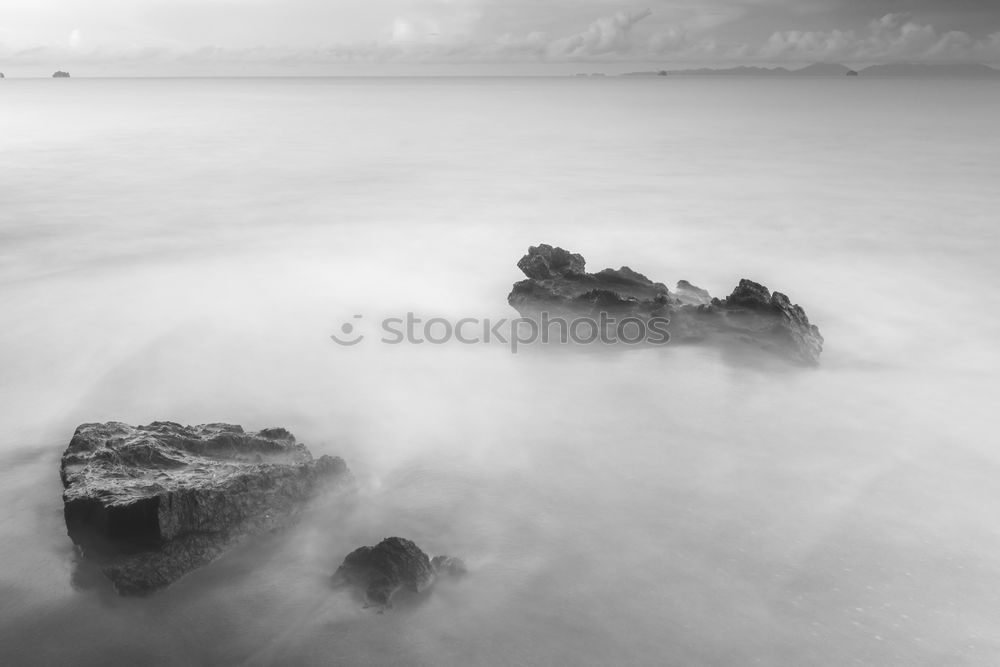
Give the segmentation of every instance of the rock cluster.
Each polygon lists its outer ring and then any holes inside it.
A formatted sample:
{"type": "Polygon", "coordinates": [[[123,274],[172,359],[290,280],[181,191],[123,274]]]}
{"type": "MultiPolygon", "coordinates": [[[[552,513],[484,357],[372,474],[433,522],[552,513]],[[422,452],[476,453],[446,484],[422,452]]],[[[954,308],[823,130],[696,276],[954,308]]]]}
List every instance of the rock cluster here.
{"type": "Polygon", "coordinates": [[[557,247],[543,244],[531,247],[517,264],[528,279],[515,283],[507,301],[524,317],[536,319],[545,311],[551,316],[597,318],[602,312],[616,318],[635,317],[642,319],[665,318],[671,320],[667,327],[672,341],[684,343],[695,342],[758,348],[803,365],[817,365],[823,346],[823,337],[800,306],[792,304],[787,296],[779,292],[771,293],[765,286],[744,278],[726,299],[713,298],[707,291],[681,279],[673,291],[626,266],[587,274],[583,256],[557,247]]]}
{"type": "Polygon", "coordinates": [[[350,552],[333,576],[333,581],[336,586],[349,585],[362,591],[368,604],[382,608],[391,607],[391,597],[401,589],[414,593],[422,593],[431,587],[439,575],[460,576],[466,573],[466,567],[460,559],[448,556],[437,556],[431,559],[412,541],[398,537],[388,537],[375,546],[364,546],[350,552]]]}
{"type": "Polygon", "coordinates": [[[192,570],[210,562],[243,537],[284,526],[291,521],[303,503],[328,483],[351,478],[343,459],[326,456],[317,459],[285,429],[275,428],[249,433],[236,425],[213,423],[193,427],[161,421],[137,427],[117,422],[84,424],[78,427],[61,460],[65,520],[69,534],[85,559],[95,561],[121,594],[140,594],[166,586],[192,570]]]}

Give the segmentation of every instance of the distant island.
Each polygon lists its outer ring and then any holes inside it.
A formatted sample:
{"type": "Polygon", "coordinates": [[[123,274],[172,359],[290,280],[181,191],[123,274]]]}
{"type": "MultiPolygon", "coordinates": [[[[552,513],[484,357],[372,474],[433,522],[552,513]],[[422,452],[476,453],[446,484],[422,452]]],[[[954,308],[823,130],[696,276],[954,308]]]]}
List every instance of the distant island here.
{"type": "Polygon", "coordinates": [[[861,73],[866,76],[921,77],[964,77],[987,78],[1000,77],[1000,70],[983,64],[901,64],[891,64],[875,65],[862,69],[861,73]]]}
{"type": "Polygon", "coordinates": [[[992,78],[1000,77],[1000,70],[983,64],[910,64],[904,63],[875,65],[855,70],[843,65],[834,63],[815,63],[802,68],[792,69],[781,67],[772,67],[742,66],[731,68],[707,68],[632,72],[621,75],[633,77],[654,76],[744,76],[769,77],[806,76],[846,76],[915,77],[992,78]]]}
{"type": "Polygon", "coordinates": [[[69,78],[70,76],[71,75],[67,72],[63,71],[57,71],[51,76],[54,78],[69,78]]]}

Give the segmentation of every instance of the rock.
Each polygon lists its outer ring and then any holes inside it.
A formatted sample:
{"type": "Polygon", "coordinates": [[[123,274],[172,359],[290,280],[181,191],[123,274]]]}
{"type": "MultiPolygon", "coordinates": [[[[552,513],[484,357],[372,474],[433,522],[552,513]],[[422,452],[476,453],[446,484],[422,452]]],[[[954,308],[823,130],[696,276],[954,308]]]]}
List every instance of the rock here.
{"type": "Polygon", "coordinates": [[[693,285],[685,280],[678,281],[674,295],[682,305],[693,305],[697,306],[704,305],[709,305],[711,302],[711,297],[708,291],[693,285]]]}
{"type": "Polygon", "coordinates": [[[57,71],[51,76],[54,78],[70,78],[70,74],[68,72],[62,71],[57,71]]]}
{"type": "Polygon", "coordinates": [[[4,73],[0,72],[0,79],[4,79],[5,77],[4,73]]]}
{"type": "Polygon", "coordinates": [[[559,277],[578,277],[584,275],[585,261],[581,255],[569,253],[561,248],[553,248],[544,244],[533,249],[518,262],[518,267],[530,278],[540,280],[553,279],[559,277]]]}
{"type": "Polygon", "coordinates": [[[738,285],[726,300],[731,305],[753,309],[760,309],[765,307],[770,304],[771,296],[767,288],[750,280],[742,279],[738,285]]]}
{"type": "Polygon", "coordinates": [[[348,555],[333,576],[334,585],[348,585],[358,588],[364,593],[366,604],[384,608],[391,608],[391,598],[401,589],[415,594],[425,592],[434,584],[437,574],[458,576],[466,573],[465,564],[459,559],[447,556],[437,556],[432,560],[412,541],[398,537],[388,537],[375,546],[362,546],[348,555]]]}
{"type": "Polygon", "coordinates": [[[463,560],[455,557],[444,555],[436,556],[431,559],[431,565],[436,574],[457,577],[464,576],[468,571],[466,565],[463,560]]]}
{"type": "Polygon", "coordinates": [[[675,292],[628,267],[586,273],[584,257],[545,244],[530,248],[518,264],[528,279],[515,283],[507,300],[523,317],[537,319],[545,311],[552,317],[598,319],[602,313],[614,318],[636,317],[646,321],[656,317],[669,319],[670,340],[682,343],[710,343],[744,348],[748,346],[767,351],[795,363],[817,365],[824,341],[817,327],[810,323],[803,309],[778,292],[772,293],[762,285],[744,278],[725,300],[712,298],[709,293],[685,280],[678,281],[675,292]]]}
{"type": "Polygon", "coordinates": [[[654,282],[625,266],[617,270],[606,269],[596,274],[585,273],[585,261],[581,255],[570,253],[562,249],[543,244],[532,248],[517,264],[529,279],[515,284],[508,298],[509,303],[524,316],[529,317],[544,312],[566,316],[595,315],[602,311],[624,316],[633,315],[658,316],[666,312],[668,290],[665,285],[654,282]]]}
{"type": "Polygon", "coordinates": [[[168,585],[187,573],[214,560],[243,537],[289,525],[304,502],[326,484],[351,478],[343,459],[326,456],[314,460],[308,449],[282,427],[247,433],[239,425],[209,424],[192,427],[164,421],[136,427],[116,422],[85,424],[78,427],[61,460],[64,511],[68,532],[85,560],[94,561],[121,594],[142,594],[168,585]]]}

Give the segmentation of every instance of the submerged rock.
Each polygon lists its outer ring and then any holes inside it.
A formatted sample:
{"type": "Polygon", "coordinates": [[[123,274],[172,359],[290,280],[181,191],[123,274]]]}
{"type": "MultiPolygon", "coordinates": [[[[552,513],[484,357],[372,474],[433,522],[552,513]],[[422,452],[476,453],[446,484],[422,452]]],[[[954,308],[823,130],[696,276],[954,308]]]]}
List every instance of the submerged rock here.
{"type": "Polygon", "coordinates": [[[431,559],[431,565],[436,574],[457,577],[464,576],[468,571],[465,562],[460,558],[444,555],[436,556],[431,559]]]}
{"type": "Polygon", "coordinates": [[[421,594],[433,585],[438,575],[458,576],[466,573],[465,564],[459,559],[448,556],[437,556],[432,560],[412,541],[398,537],[388,537],[375,546],[362,546],[348,555],[333,576],[334,585],[350,585],[362,591],[368,604],[382,608],[389,608],[394,594],[401,590],[421,594]]]}
{"type": "Polygon", "coordinates": [[[762,285],[744,278],[727,298],[720,300],[685,280],[678,281],[675,292],[626,266],[593,273],[586,273],[584,257],[559,248],[544,244],[532,247],[517,264],[528,278],[514,284],[507,301],[524,317],[536,319],[545,311],[552,317],[586,317],[596,319],[603,313],[615,318],[635,317],[647,321],[653,318],[670,319],[666,328],[674,342],[695,342],[757,347],[796,363],[807,365],[817,365],[824,341],[817,327],[810,323],[803,309],[779,292],[772,293],[762,285]]]}
{"type": "Polygon", "coordinates": [[[192,570],[211,562],[242,537],[286,526],[304,502],[327,483],[351,477],[342,458],[323,456],[317,459],[283,427],[247,433],[239,425],[209,424],[190,427],[166,421],[137,427],[117,422],[79,426],[61,460],[65,520],[68,532],[84,558],[95,562],[121,594],[140,594],[166,586],[192,570]]]}

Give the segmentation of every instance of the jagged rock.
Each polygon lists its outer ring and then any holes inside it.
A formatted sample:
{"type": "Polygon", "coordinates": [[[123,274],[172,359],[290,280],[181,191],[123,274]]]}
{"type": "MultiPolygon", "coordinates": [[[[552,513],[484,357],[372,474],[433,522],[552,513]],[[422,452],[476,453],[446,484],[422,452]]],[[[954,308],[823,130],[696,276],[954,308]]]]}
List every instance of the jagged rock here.
{"type": "Polygon", "coordinates": [[[393,595],[402,590],[420,594],[432,586],[438,574],[458,576],[466,573],[465,564],[459,559],[448,556],[437,556],[432,560],[412,541],[398,537],[388,537],[375,546],[362,546],[348,555],[333,576],[334,585],[352,585],[362,591],[368,604],[382,608],[390,608],[393,595]]]}
{"type": "Polygon", "coordinates": [[[141,594],[166,586],[192,570],[211,562],[243,537],[288,525],[304,502],[327,483],[351,478],[343,459],[326,456],[314,460],[308,449],[282,427],[247,433],[239,425],[209,424],[190,427],[166,421],[137,427],[117,422],[104,423],[84,424],[78,427],[60,462],[65,516],[68,532],[84,558],[95,562],[121,594],[141,594]]]}
{"type": "Polygon", "coordinates": [[[666,312],[668,291],[665,285],[654,282],[625,266],[618,270],[606,269],[596,274],[585,273],[585,261],[581,255],[543,244],[532,248],[517,264],[529,279],[515,284],[507,301],[526,317],[544,311],[554,315],[593,315],[602,311],[624,316],[631,315],[659,316],[666,312]]]}
{"type": "Polygon", "coordinates": [[[681,305],[695,305],[693,306],[707,305],[711,303],[712,298],[708,291],[693,285],[686,280],[678,281],[674,295],[681,305]]]}
{"type": "Polygon", "coordinates": [[[57,72],[53,73],[52,78],[70,78],[70,74],[68,72],[62,71],[55,71],[57,72]]]}
{"type": "Polygon", "coordinates": [[[581,255],[569,253],[561,248],[546,247],[547,251],[543,252],[530,253],[522,258],[518,263],[518,267],[530,278],[539,280],[552,279],[560,276],[567,277],[581,276],[584,272],[585,261],[581,255]]]}
{"type": "Polygon", "coordinates": [[[675,292],[626,266],[617,270],[605,269],[596,273],[586,273],[583,256],[544,244],[532,247],[517,264],[529,279],[515,283],[507,301],[524,317],[536,319],[545,311],[552,317],[586,317],[596,319],[603,313],[620,320],[626,317],[670,319],[668,330],[672,341],[743,345],[749,344],[797,363],[815,366],[822,351],[823,338],[816,326],[810,323],[803,309],[778,292],[772,293],[762,285],[743,278],[727,299],[712,298],[708,292],[684,280],[678,281],[675,292]]]}

